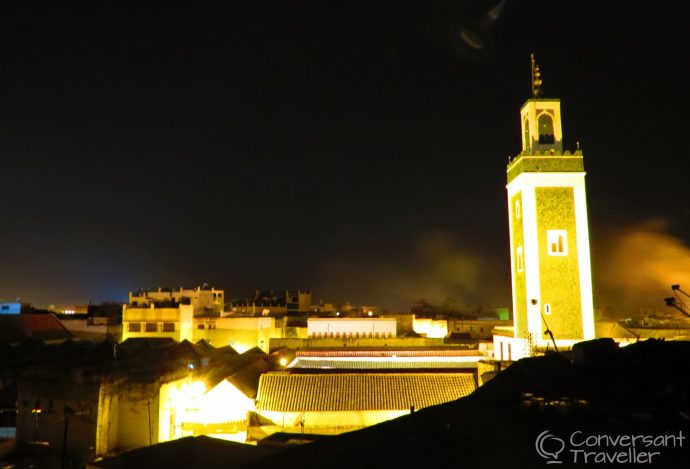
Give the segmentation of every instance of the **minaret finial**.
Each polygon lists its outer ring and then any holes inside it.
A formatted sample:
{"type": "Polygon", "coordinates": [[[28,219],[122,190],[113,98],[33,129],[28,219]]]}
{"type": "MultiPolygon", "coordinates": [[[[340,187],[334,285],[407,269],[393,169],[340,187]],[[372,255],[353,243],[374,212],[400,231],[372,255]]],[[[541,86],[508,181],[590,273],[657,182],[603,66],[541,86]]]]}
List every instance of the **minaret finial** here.
{"type": "Polygon", "coordinates": [[[537,98],[541,96],[542,93],[541,86],[542,85],[541,74],[539,67],[536,63],[533,52],[531,55],[531,74],[532,96],[533,98],[537,98]]]}

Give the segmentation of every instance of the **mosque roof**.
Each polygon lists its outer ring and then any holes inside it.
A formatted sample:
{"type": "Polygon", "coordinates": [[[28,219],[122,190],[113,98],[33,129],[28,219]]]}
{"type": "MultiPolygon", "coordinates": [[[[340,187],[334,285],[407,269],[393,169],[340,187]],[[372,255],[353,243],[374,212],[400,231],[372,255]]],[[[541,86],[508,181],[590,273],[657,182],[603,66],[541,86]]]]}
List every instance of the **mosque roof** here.
{"type": "Polygon", "coordinates": [[[472,393],[477,388],[473,375],[469,373],[411,373],[363,373],[307,374],[267,373],[260,377],[257,401],[257,410],[294,412],[309,411],[391,410],[405,410],[413,406],[418,409],[452,401],[472,393]]]}

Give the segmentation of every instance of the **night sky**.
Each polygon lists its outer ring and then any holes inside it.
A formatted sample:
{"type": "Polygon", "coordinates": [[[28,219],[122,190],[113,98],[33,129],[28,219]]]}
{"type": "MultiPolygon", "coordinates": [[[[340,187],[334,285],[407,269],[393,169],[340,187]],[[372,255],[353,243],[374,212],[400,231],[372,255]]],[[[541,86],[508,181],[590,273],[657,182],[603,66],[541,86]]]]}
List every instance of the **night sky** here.
{"type": "Polygon", "coordinates": [[[81,9],[52,2],[1,2],[0,11],[0,154],[2,185],[0,212],[0,298],[49,305],[126,299],[127,291],[144,287],[212,284],[238,299],[258,289],[305,288],[314,291],[314,300],[347,301],[405,309],[419,297],[438,303],[450,296],[462,304],[510,305],[510,282],[505,176],[507,158],[520,152],[519,108],[530,95],[529,54],[533,51],[542,70],[546,96],[561,98],[566,149],[580,141],[585,154],[596,305],[626,307],[648,304],[660,306],[670,283],[690,284],[689,91],[688,12],[674,2],[508,0],[496,21],[486,19],[496,0],[403,2],[251,1],[209,3],[85,2],[81,9]],[[461,40],[461,30],[482,36],[482,49],[472,48],[461,40]]]}

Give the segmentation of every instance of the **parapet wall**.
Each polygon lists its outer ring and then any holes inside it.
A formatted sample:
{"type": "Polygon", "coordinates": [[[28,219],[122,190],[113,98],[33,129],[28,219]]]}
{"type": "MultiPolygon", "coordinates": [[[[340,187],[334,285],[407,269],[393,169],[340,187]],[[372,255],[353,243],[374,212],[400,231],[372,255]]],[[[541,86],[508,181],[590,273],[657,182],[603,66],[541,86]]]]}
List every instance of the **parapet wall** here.
{"type": "Polygon", "coordinates": [[[308,338],[304,339],[298,338],[271,338],[269,344],[269,349],[274,350],[285,347],[295,350],[306,348],[323,348],[356,347],[416,347],[441,346],[445,344],[442,338],[423,338],[354,338],[350,339],[346,338],[308,338]]]}

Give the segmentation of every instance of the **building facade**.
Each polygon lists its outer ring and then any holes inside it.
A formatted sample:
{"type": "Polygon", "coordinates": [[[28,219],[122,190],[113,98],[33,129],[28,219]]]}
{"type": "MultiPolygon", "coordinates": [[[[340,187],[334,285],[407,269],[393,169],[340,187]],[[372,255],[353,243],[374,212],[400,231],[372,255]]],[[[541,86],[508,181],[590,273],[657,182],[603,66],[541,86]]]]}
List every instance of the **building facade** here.
{"type": "Polygon", "coordinates": [[[122,341],[132,338],[171,338],[177,341],[188,340],[193,341],[194,323],[194,318],[214,318],[220,316],[224,308],[224,292],[213,288],[203,287],[171,289],[144,290],[129,293],[129,303],[122,306],[122,341]]]}
{"type": "Polygon", "coordinates": [[[152,303],[147,307],[133,307],[123,304],[123,318],[122,341],[132,338],[171,338],[177,341],[193,340],[193,306],[189,304],[169,303],[164,304],[152,303]]]}
{"type": "Polygon", "coordinates": [[[260,315],[264,316],[305,315],[309,313],[311,309],[312,294],[310,290],[293,290],[263,291],[257,290],[253,296],[240,301],[232,301],[230,311],[234,314],[255,316],[260,315]]]}
{"type": "Polygon", "coordinates": [[[205,285],[193,288],[159,288],[155,290],[139,290],[135,292],[130,292],[128,304],[132,307],[146,307],[153,303],[158,304],[170,303],[191,304],[194,306],[194,315],[198,316],[206,314],[218,314],[224,310],[224,290],[219,290],[205,285]]]}
{"type": "Polygon", "coordinates": [[[20,314],[21,310],[21,303],[17,302],[0,302],[0,314],[20,314]]]}
{"type": "Polygon", "coordinates": [[[395,338],[397,333],[396,328],[396,322],[395,318],[309,318],[307,324],[308,332],[308,336],[312,338],[395,338]]]}

